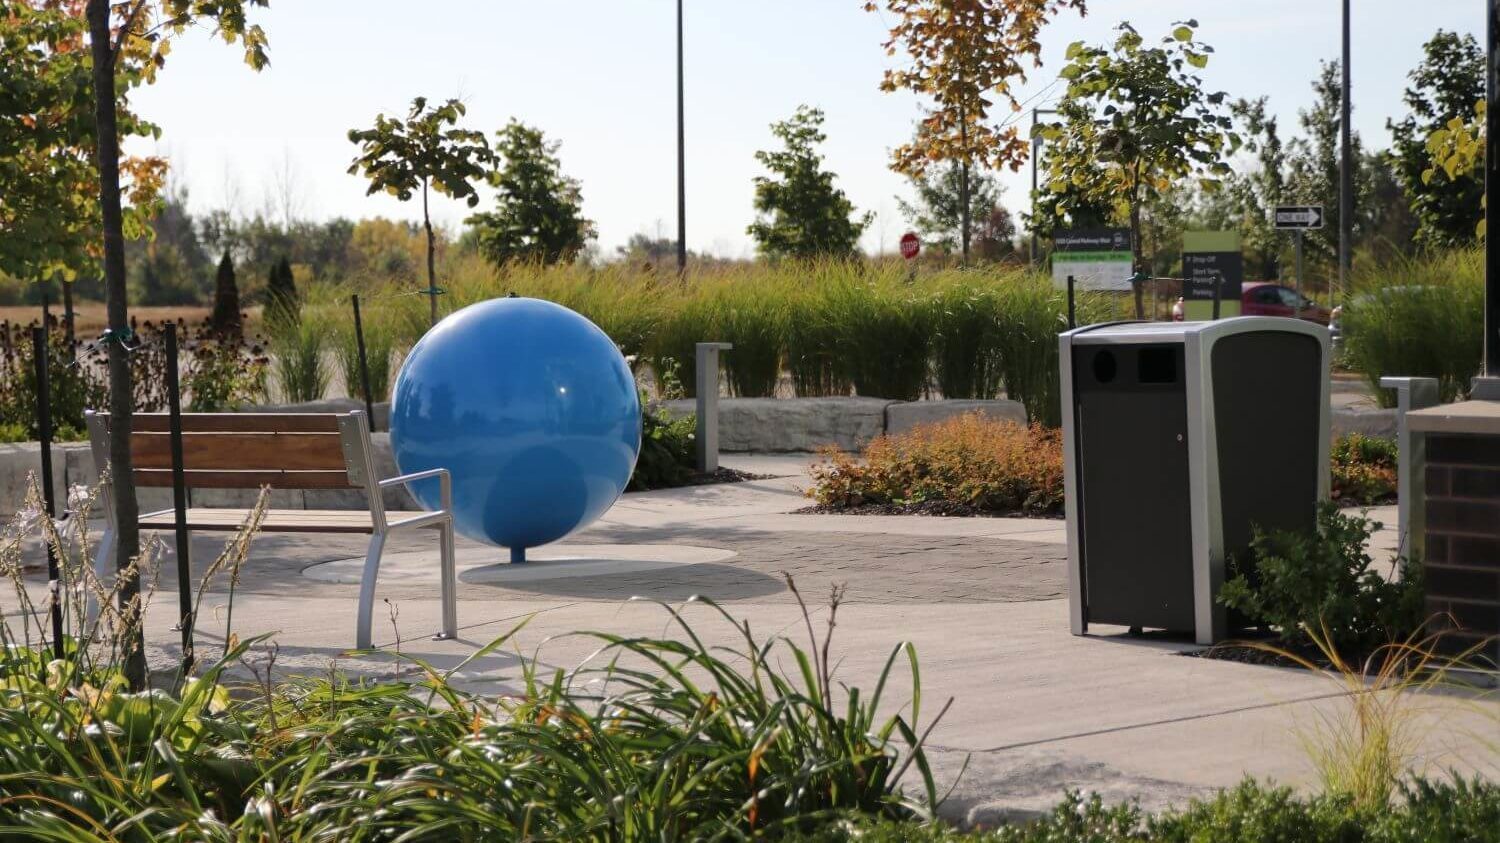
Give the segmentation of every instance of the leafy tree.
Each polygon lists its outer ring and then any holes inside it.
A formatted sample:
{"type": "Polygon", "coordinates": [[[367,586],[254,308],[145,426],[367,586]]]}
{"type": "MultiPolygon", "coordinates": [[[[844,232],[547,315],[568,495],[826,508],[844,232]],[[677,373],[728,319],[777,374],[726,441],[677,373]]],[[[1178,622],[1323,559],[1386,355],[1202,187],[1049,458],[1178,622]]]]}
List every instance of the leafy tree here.
{"type": "MultiPolygon", "coordinates": [[[[1060,74],[1069,84],[1059,108],[1061,122],[1040,124],[1037,131],[1049,142],[1048,190],[1063,194],[1070,186],[1082,188],[1082,195],[1093,200],[1105,199],[1126,206],[1138,272],[1149,268],[1142,251],[1142,215],[1153,194],[1165,192],[1184,179],[1195,178],[1203,189],[1214,189],[1231,170],[1224,158],[1238,149],[1241,141],[1232,129],[1232,120],[1222,107],[1226,94],[1206,92],[1196,71],[1206,67],[1213,48],[1195,39],[1196,21],[1179,22],[1159,46],[1149,48],[1131,24],[1121,23],[1115,43],[1109,48],[1074,43],[1067,49],[1068,64],[1060,74]]],[[[1142,289],[1136,284],[1136,313],[1143,316],[1142,289]]]]}
{"type": "Polygon", "coordinates": [[[772,124],[771,133],[783,142],[784,149],[777,151],[757,151],[754,156],[772,175],[755,177],[754,207],[760,216],[747,229],[762,253],[775,257],[850,256],[857,250],[858,240],[873,218],[870,212],[851,218],[856,211],[842,190],[835,186],[836,175],[822,168],[823,158],[816,147],[827,139],[821,128],[825,118],[821,110],[802,105],[790,119],[772,124]]]}
{"type": "Polygon", "coordinates": [[[437,294],[435,263],[436,237],[430,221],[429,190],[464,201],[472,208],[480,201],[473,184],[485,175],[486,168],[494,159],[482,132],[459,128],[457,124],[466,112],[465,105],[453,98],[440,106],[429,108],[426,97],[416,97],[404,120],[378,115],[372,129],[348,131],[349,140],[361,148],[348,170],[350,174],[363,174],[371,181],[367,195],[382,191],[408,202],[419,189],[422,197],[423,223],[427,238],[427,274],[431,324],[437,322],[437,294]]]}
{"type": "Polygon", "coordinates": [[[1473,36],[1440,30],[1425,44],[1423,61],[1409,74],[1410,85],[1403,96],[1409,112],[1401,121],[1386,121],[1393,138],[1392,156],[1396,175],[1418,222],[1417,243],[1438,247],[1473,244],[1475,237],[1474,221],[1479,218],[1483,184],[1456,172],[1452,177],[1443,168],[1433,168],[1427,140],[1454,120],[1464,121],[1472,114],[1475,104],[1485,98],[1485,56],[1473,36]]]}
{"type": "Polygon", "coordinates": [[[968,260],[970,227],[969,172],[974,167],[998,170],[1006,165],[1017,170],[1026,159],[1029,145],[1014,126],[996,125],[989,112],[997,100],[1017,112],[1022,107],[1013,94],[1015,81],[1025,82],[1027,65],[1040,67],[1040,30],[1057,12],[1070,8],[1085,12],[1085,0],[865,0],[867,12],[882,8],[896,18],[884,46],[889,56],[904,50],[909,62],[886,71],[880,89],[889,92],[906,90],[929,102],[917,139],[894,150],[892,169],[908,176],[922,176],[928,167],[939,160],[959,163],[961,253],[968,260]]]}
{"type": "MultiPolygon", "coordinates": [[[[1486,101],[1476,103],[1474,115],[1468,119],[1455,117],[1444,127],[1434,131],[1427,141],[1431,164],[1421,177],[1430,181],[1441,175],[1450,180],[1473,179],[1475,171],[1483,165],[1486,142],[1486,101]]],[[[1482,240],[1486,237],[1485,197],[1481,194],[1481,209],[1475,230],[1477,237],[1482,240]]]]}
{"type": "Polygon", "coordinates": [[[474,228],[481,253],[498,266],[515,260],[552,264],[573,259],[596,234],[594,223],[582,216],[581,183],[562,174],[557,152],[560,143],[547,141],[541,130],[513,120],[497,134],[496,151],[505,163],[489,179],[498,192],[496,210],[472,215],[465,222],[474,228]]]}
{"type": "MultiPolygon", "coordinates": [[[[116,530],[116,566],[121,573],[129,572],[140,553],[137,497],[132,483],[131,424],[133,385],[126,343],[131,334],[126,299],[125,240],[127,220],[122,201],[120,133],[129,126],[119,119],[120,89],[154,81],[166,61],[172,38],[194,25],[207,24],[228,43],[241,43],[247,64],[258,70],[268,63],[264,32],[247,21],[247,8],[266,5],[266,0],[131,0],[113,5],[109,0],[87,0],[86,8],[95,110],[94,117],[106,300],[109,335],[108,354],[110,389],[110,468],[117,481],[113,490],[116,530]]],[[[125,655],[124,672],[128,682],[136,690],[145,686],[145,656],[138,625],[135,640],[125,655]]],[[[119,590],[122,612],[138,613],[139,573],[123,582],[119,590]]],[[[146,186],[137,176],[134,189],[146,186]]]]}
{"type": "Polygon", "coordinates": [[[999,201],[1003,188],[992,174],[972,172],[965,186],[961,163],[954,162],[934,172],[930,167],[924,174],[909,176],[915,196],[913,203],[897,197],[898,206],[904,217],[934,250],[947,254],[962,253],[962,243],[979,241],[980,256],[989,259],[1009,252],[1010,239],[1014,234],[1014,223],[999,201]],[[968,197],[967,214],[962,204],[967,187],[968,197]],[[968,232],[962,230],[967,222],[968,232]]]}
{"type": "Polygon", "coordinates": [[[223,255],[216,270],[213,306],[209,321],[215,330],[226,333],[238,333],[241,328],[241,320],[238,289],[233,261],[230,253],[226,251],[223,255]]]}
{"type": "MultiPolygon", "coordinates": [[[[1309,262],[1324,269],[1336,265],[1340,224],[1340,137],[1342,88],[1339,62],[1331,61],[1321,64],[1319,73],[1313,83],[1314,101],[1310,107],[1299,111],[1299,123],[1303,134],[1288,143],[1286,196],[1298,203],[1321,204],[1324,209],[1324,228],[1305,232],[1305,241],[1309,262]]],[[[1356,244],[1366,237],[1368,228],[1358,215],[1359,209],[1368,207],[1370,173],[1366,165],[1368,159],[1359,132],[1353,131],[1351,139],[1356,216],[1351,227],[1356,244]]]]}
{"type": "MultiPolygon", "coordinates": [[[[94,110],[91,86],[92,59],[84,40],[87,27],[79,0],[0,0],[0,273],[31,281],[60,280],[68,339],[73,337],[73,281],[80,274],[94,276],[101,251],[98,171],[95,164],[94,110]]],[[[118,166],[131,180],[131,204],[122,208],[124,237],[145,237],[166,162],[154,157],[123,157],[118,166]]],[[[116,126],[122,135],[155,136],[157,129],[130,112],[123,90],[117,100],[116,126]]],[[[119,72],[128,79],[138,75],[140,67],[127,61],[119,72]]]]}
{"type": "Polygon", "coordinates": [[[265,319],[269,324],[282,325],[297,321],[300,317],[300,301],[291,264],[287,257],[283,257],[273,265],[268,277],[264,310],[265,319]]]}

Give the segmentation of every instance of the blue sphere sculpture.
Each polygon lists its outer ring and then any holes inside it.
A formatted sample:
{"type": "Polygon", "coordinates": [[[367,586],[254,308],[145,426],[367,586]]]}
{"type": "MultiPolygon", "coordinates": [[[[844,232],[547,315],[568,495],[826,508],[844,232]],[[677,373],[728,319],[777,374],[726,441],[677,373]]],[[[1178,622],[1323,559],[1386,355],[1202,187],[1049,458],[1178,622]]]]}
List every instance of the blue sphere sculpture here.
{"type": "MultiPolygon", "coordinates": [[[[390,415],[390,437],[395,460],[402,474],[446,467],[451,473],[455,530],[470,538],[510,549],[513,561],[524,560],[524,549],[556,541],[601,516],[626,488],[641,448],[641,409],[633,375],[617,347],[601,329],[574,311],[544,300],[511,297],[480,302],[448,316],[421,338],[406,357],[396,381],[390,415]]],[[[412,484],[414,496],[428,510],[440,507],[440,486],[435,479],[412,484]]]]}

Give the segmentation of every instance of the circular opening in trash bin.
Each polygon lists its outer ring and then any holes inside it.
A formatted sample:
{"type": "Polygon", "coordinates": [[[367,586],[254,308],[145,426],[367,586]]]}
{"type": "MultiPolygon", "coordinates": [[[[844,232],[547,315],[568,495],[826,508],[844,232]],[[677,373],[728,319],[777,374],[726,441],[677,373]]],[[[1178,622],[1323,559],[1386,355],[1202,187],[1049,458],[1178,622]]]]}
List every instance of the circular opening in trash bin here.
{"type": "Polygon", "coordinates": [[[1093,372],[1097,381],[1101,383],[1108,383],[1113,381],[1117,373],[1117,362],[1114,353],[1108,350],[1100,350],[1093,357],[1093,372]]]}

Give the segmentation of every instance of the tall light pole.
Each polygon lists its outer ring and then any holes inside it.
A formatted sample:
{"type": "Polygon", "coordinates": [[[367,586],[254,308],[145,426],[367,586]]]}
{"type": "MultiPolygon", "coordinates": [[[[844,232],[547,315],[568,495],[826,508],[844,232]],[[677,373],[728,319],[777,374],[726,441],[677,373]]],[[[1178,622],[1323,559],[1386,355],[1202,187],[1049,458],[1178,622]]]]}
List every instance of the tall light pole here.
{"type": "Polygon", "coordinates": [[[685,271],[687,260],[685,195],[685,164],[683,38],[683,0],[677,0],[677,186],[678,222],[677,263],[679,273],[685,271]]]}
{"type": "Polygon", "coordinates": [[[1340,101],[1341,111],[1340,128],[1341,138],[1339,246],[1338,284],[1340,297],[1347,295],[1347,278],[1351,264],[1353,201],[1353,167],[1351,118],[1352,110],[1351,85],[1351,47],[1350,0],[1342,0],[1342,84],[1340,101]]]}
{"type": "Polygon", "coordinates": [[[1038,189],[1038,162],[1042,144],[1040,136],[1035,133],[1040,114],[1058,114],[1056,109],[1032,108],[1031,188],[1031,259],[1034,265],[1040,265],[1039,242],[1037,227],[1037,210],[1036,205],[1038,189]]]}
{"type": "MultiPolygon", "coordinates": [[[[1487,30],[1487,45],[1485,177],[1486,217],[1500,202],[1500,112],[1500,64],[1500,0],[1486,0],[1487,30]]],[[[1490,232],[1485,239],[1484,374],[1490,379],[1500,378],[1500,249],[1496,249],[1490,232]]],[[[1490,380],[1491,387],[1497,383],[1490,380]]]]}

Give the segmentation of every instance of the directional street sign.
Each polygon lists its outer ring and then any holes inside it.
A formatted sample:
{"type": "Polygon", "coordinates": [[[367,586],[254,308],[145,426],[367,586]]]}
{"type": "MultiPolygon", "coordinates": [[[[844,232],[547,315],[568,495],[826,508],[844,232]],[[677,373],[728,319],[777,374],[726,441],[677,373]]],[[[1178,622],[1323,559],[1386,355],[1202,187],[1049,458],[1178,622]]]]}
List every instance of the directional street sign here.
{"type": "Polygon", "coordinates": [[[1277,206],[1274,211],[1274,227],[1278,229],[1322,229],[1324,224],[1324,216],[1323,205],[1297,205],[1295,206],[1277,206]]]}

